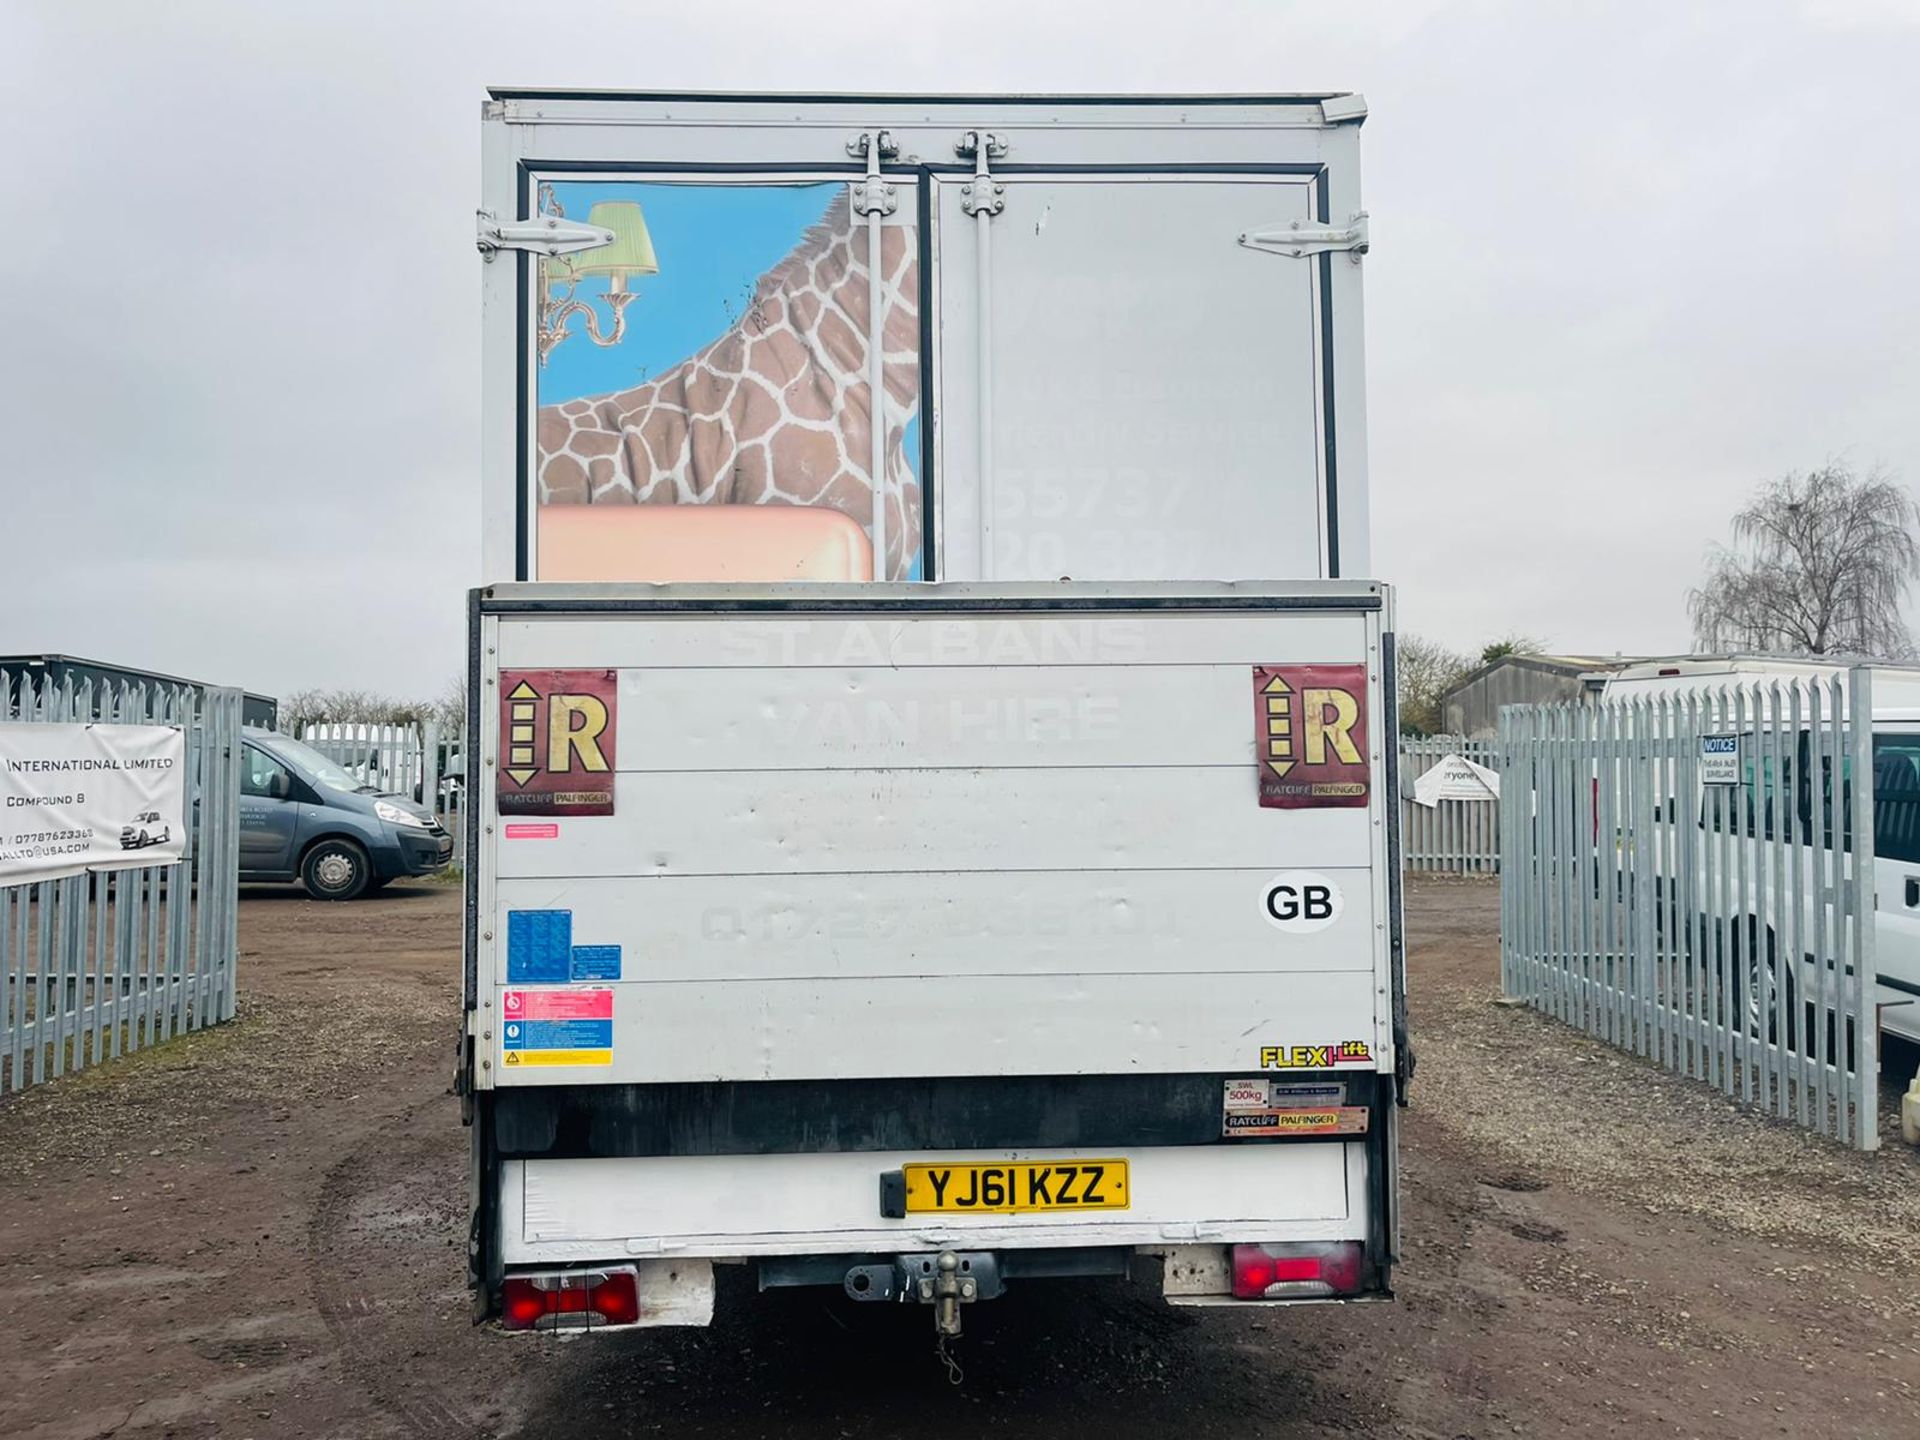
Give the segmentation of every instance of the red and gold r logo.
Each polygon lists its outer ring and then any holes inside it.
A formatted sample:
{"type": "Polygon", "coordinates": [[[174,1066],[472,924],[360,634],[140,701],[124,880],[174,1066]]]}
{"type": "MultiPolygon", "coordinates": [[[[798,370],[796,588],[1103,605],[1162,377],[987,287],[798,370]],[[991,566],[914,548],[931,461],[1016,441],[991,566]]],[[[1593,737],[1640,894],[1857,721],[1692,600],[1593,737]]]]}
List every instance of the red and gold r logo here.
{"type": "Polygon", "coordinates": [[[502,671],[499,798],[501,814],[612,814],[615,759],[617,677],[614,671],[502,671]]]}
{"type": "Polygon", "coordinates": [[[1367,751],[1366,670],[1365,664],[1314,664],[1258,665],[1252,667],[1256,712],[1255,757],[1259,805],[1269,808],[1367,807],[1371,782],[1367,751]]]}

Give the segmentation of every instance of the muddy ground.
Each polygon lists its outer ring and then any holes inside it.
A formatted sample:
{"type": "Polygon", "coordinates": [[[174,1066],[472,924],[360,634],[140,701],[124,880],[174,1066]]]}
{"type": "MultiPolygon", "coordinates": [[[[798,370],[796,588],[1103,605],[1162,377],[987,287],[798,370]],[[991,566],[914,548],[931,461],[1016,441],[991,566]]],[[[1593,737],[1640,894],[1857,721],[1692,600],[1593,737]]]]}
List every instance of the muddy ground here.
{"type": "Polygon", "coordinates": [[[1108,1282],[1033,1286],[969,1313],[958,1387],[935,1356],[927,1316],[793,1292],[760,1299],[725,1288],[714,1328],[573,1340],[509,1337],[469,1326],[462,1278],[465,1140],[450,1093],[459,899],[452,889],[419,883],[344,907],[315,904],[290,891],[252,891],[242,906],[242,1010],[238,1023],[15,1097],[0,1107],[0,1434],[31,1440],[118,1436],[344,1437],[901,1436],[1500,1436],[1903,1437],[1920,1436],[1920,1158],[1897,1144],[1863,1157],[1770,1122],[1527,1012],[1493,1006],[1497,892],[1486,884],[1431,881],[1411,889],[1413,1008],[1421,1065],[1405,1132],[1405,1258],[1392,1305],[1169,1313],[1108,1282]]]}

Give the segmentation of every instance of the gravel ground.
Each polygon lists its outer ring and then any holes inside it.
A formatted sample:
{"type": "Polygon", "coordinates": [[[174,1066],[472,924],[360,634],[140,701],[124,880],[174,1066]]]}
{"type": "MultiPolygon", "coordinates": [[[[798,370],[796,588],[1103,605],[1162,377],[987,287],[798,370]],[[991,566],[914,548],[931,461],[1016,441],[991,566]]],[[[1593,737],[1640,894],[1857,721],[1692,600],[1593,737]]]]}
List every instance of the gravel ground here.
{"type": "Polygon", "coordinates": [[[242,1011],[238,1023],[29,1092],[0,1105],[0,1290],[11,1341],[0,1353],[0,1434],[38,1440],[115,1436],[353,1437],[744,1436],[1307,1436],[1914,1436],[1920,1433],[1920,1157],[1898,1146],[1860,1156],[1781,1125],[1528,1012],[1495,1006],[1497,892],[1487,884],[1425,881],[1411,888],[1413,1011],[1421,1064],[1405,1132],[1405,1259],[1394,1304],[1281,1311],[1168,1312],[1108,1283],[1035,1285],[970,1313],[958,1387],[935,1356],[925,1315],[841,1304],[804,1291],[757,1298],[726,1285],[714,1328],[574,1340],[510,1338],[468,1325],[462,1279],[465,1141],[450,1094],[459,897],[440,886],[403,886],[351,906],[316,905],[289,891],[252,892],[242,905],[242,1011]]]}

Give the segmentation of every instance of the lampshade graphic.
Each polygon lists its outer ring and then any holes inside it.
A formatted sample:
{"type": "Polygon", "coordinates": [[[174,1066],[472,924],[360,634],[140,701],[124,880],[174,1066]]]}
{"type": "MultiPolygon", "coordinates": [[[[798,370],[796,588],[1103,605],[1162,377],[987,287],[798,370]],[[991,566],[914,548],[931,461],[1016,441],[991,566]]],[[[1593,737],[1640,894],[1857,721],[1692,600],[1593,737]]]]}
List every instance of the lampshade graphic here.
{"type": "Polygon", "coordinates": [[[576,315],[582,316],[589,340],[600,347],[618,346],[626,332],[625,310],[638,296],[628,285],[629,277],[658,274],[659,265],[640,205],[632,201],[606,201],[592,204],[586,222],[611,234],[606,243],[567,255],[542,257],[539,262],[539,357],[543,366],[552,350],[567,337],[569,320],[576,315]],[[599,276],[606,282],[604,295],[583,296],[575,292],[580,281],[599,276]],[[602,326],[600,305],[610,317],[611,325],[602,326]]]}
{"type": "MultiPolygon", "coordinates": [[[[571,262],[571,273],[573,277],[603,276],[608,278],[610,291],[624,290],[626,279],[633,276],[658,274],[659,265],[640,205],[632,201],[603,201],[592,205],[587,220],[588,224],[612,231],[615,238],[608,244],[567,257],[571,262]]],[[[549,271],[549,283],[553,283],[554,272],[549,271]]]]}

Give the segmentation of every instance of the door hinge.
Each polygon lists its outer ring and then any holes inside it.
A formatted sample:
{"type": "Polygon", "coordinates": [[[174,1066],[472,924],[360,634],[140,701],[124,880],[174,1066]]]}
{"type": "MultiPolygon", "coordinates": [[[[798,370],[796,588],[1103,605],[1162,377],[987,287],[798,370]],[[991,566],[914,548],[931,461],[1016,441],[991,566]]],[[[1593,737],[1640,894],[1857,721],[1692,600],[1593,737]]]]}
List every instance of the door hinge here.
{"type": "Polygon", "coordinates": [[[889,130],[863,132],[847,140],[845,148],[850,157],[868,160],[870,150],[875,148],[875,142],[877,137],[878,158],[883,159],[898,157],[898,144],[889,130]]]}
{"type": "Polygon", "coordinates": [[[1297,258],[1338,251],[1348,252],[1355,264],[1368,251],[1370,244],[1368,212],[1355,212],[1346,226],[1336,227],[1295,220],[1283,226],[1241,233],[1237,238],[1240,245],[1250,249],[1297,258]]]}
{"type": "Polygon", "coordinates": [[[975,168],[971,181],[960,188],[961,211],[968,216],[999,215],[1005,208],[1005,187],[993,180],[989,170],[989,160],[1003,158],[1007,153],[1007,142],[992,132],[968,131],[956,141],[955,149],[958,156],[975,160],[975,168]]]}
{"type": "Polygon", "coordinates": [[[851,202],[854,212],[861,215],[874,213],[889,215],[895,212],[897,205],[895,187],[890,184],[866,181],[853,184],[851,188],[851,202]]]}
{"type": "Polygon", "coordinates": [[[483,256],[490,261],[500,250],[520,250],[548,256],[559,256],[608,245],[616,238],[613,231],[557,216],[542,215],[523,222],[501,222],[490,211],[476,211],[476,244],[483,256]]]}
{"type": "Polygon", "coordinates": [[[979,147],[981,137],[984,132],[987,148],[987,159],[1003,159],[1008,152],[1007,142],[994,132],[967,131],[956,140],[955,147],[956,155],[960,158],[975,158],[979,147]]]}
{"type": "Polygon", "coordinates": [[[983,177],[962,186],[960,204],[964,215],[973,216],[983,212],[989,215],[998,215],[1005,207],[1004,186],[983,177]]]}
{"type": "Polygon", "coordinates": [[[849,155],[866,161],[867,172],[863,180],[851,186],[851,204],[855,213],[862,215],[877,214],[890,215],[898,208],[895,187],[881,180],[880,165],[884,159],[898,156],[898,145],[889,131],[881,130],[864,132],[848,140],[846,147],[849,155]]]}

